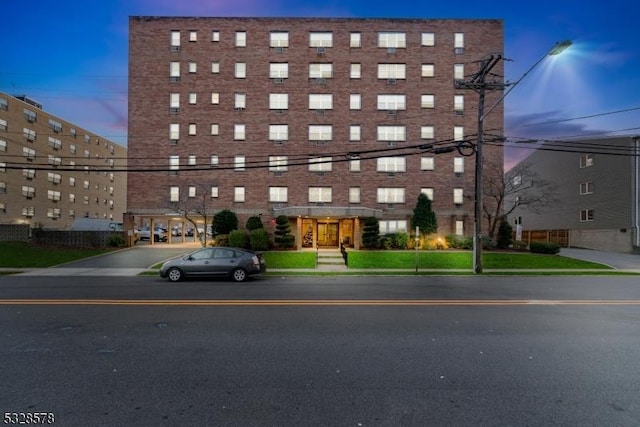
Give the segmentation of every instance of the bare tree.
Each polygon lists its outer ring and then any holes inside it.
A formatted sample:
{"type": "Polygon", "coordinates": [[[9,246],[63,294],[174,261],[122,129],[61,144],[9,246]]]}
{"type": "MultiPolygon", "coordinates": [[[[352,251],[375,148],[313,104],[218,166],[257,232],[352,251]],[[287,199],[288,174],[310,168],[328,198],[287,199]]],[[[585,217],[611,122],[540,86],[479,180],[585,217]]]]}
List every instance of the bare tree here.
{"type": "Polygon", "coordinates": [[[488,235],[493,241],[501,221],[505,219],[517,208],[526,208],[534,213],[538,213],[557,202],[557,185],[550,181],[545,180],[535,172],[531,164],[522,162],[505,173],[503,163],[485,162],[486,177],[484,183],[483,213],[488,225],[488,235]]]}
{"type": "Polygon", "coordinates": [[[213,206],[211,206],[211,198],[208,192],[208,188],[201,184],[190,184],[179,187],[179,196],[177,201],[171,202],[171,207],[193,226],[195,236],[201,244],[205,248],[207,244],[207,231],[212,219],[213,206]],[[201,232],[198,226],[199,220],[205,224],[201,232]]]}

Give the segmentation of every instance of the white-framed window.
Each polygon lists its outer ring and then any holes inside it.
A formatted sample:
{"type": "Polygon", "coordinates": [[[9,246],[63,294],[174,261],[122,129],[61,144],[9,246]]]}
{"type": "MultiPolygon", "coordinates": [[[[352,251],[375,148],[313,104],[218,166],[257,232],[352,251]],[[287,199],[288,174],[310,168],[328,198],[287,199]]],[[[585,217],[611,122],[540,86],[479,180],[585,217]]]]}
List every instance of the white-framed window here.
{"type": "Polygon", "coordinates": [[[38,138],[37,137],[36,131],[28,128],[23,128],[23,134],[27,141],[33,142],[34,141],[38,138]]]}
{"type": "Polygon", "coordinates": [[[215,123],[214,123],[210,125],[210,134],[214,136],[220,135],[219,134],[219,124],[215,123]]]}
{"type": "Polygon", "coordinates": [[[277,125],[269,125],[269,141],[288,141],[288,125],[284,124],[279,124],[277,125]]]}
{"type": "Polygon", "coordinates": [[[187,160],[188,160],[187,164],[190,166],[196,166],[197,162],[197,158],[196,155],[189,155],[187,160]]]}
{"type": "Polygon", "coordinates": [[[359,187],[350,187],[349,190],[349,203],[360,203],[361,201],[361,188],[359,187]]]}
{"type": "Polygon", "coordinates": [[[459,236],[463,236],[464,234],[464,221],[462,220],[456,220],[455,223],[455,234],[459,236]]]}
{"type": "Polygon", "coordinates": [[[170,34],[170,46],[173,48],[178,48],[173,50],[179,50],[181,44],[180,31],[171,31],[170,34]]]}
{"type": "Polygon", "coordinates": [[[359,125],[351,125],[349,128],[349,140],[352,141],[360,141],[361,139],[361,126],[359,125]]]}
{"type": "Polygon", "coordinates": [[[594,164],[594,158],[593,154],[585,154],[580,157],[580,168],[592,167],[594,164]]]}
{"type": "Polygon", "coordinates": [[[309,66],[309,78],[324,79],[333,78],[333,63],[310,63],[309,66]]]}
{"type": "MultiPolygon", "coordinates": [[[[23,175],[26,179],[31,179],[35,178],[36,174],[36,170],[34,169],[22,169],[23,175]]],[[[70,176],[69,181],[69,185],[73,187],[74,185],[75,187],[75,178],[70,176]]]]}
{"type": "Polygon", "coordinates": [[[465,44],[464,37],[464,33],[463,33],[457,32],[459,33],[454,33],[454,50],[456,54],[460,54],[464,53],[465,44]]]}
{"type": "Polygon", "coordinates": [[[329,110],[333,109],[333,94],[309,94],[309,110],[329,110]]]}
{"type": "Polygon", "coordinates": [[[169,72],[170,78],[172,81],[176,81],[180,79],[180,62],[172,61],[174,62],[170,62],[169,72]]]}
{"type": "Polygon", "coordinates": [[[179,170],[180,166],[179,167],[180,160],[180,156],[178,155],[171,155],[169,158],[169,168],[171,171],[175,171],[179,170]]]}
{"type": "Polygon", "coordinates": [[[420,133],[421,139],[434,139],[435,137],[435,130],[434,126],[428,125],[424,125],[426,126],[421,126],[420,130],[421,134],[420,133]]]}
{"type": "Polygon", "coordinates": [[[244,124],[234,124],[234,140],[245,140],[246,138],[246,125],[244,124]]]}
{"type": "Polygon", "coordinates": [[[234,92],[234,108],[238,110],[242,110],[246,109],[246,93],[240,93],[236,92],[235,94],[234,92]]]}
{"type": "Polygon", "coordinates": [[[351,63],[350,66],[350,78],[353,79],[360,79],[361,77],[361,64],[359,63],[351,63]]]}
{"type": "Polygon", "coordinates": [[[452,160],[454,160],[454,173],[459,174],[464,173],[464,157],[456,157],[452,160]]]}
{"type": "Polygon", "coordinates": [[[464,110],[464,95],[454,95],[454,111],[457,113],[462,113],[464,110]]]}
{"type": "Polygon", "coordinates": [[[435,95],[431,94],[422,94],[421,97],[421,108],[428,108],[430,109],[435,108],[435,95]]]}
{"type": "Polygon", "coordinates": [[[270,42],[269,46],[273,48],[285,48],[289,46],[289,33],[282,31],[271,31],[270,34],[270,42]]]}
{"type": "Polygon", "coordinates": [[[59,208],[48,208],[47,211],[47,217],[50,218],[55,219],[60,218],[61,214],[61,209],[59,208]]]}
{"type": "Polygon", "coordinates": [[[377,203],[400,204],[405,203],[405,188],[388,188],[382,187],[377,189],[377,203]]]}
{"type": "Polygon", "coordinates": [[[219,42],[220,40],[220,31],[216,30],[212,30],[211,35],[211,41],[214,42],[219,42]]]}
{"type": "Polygon", "coordinates": [[[219,74],[220,72],[220,63],[217,61],[212,61],[211,64],[211,73],[214,74],[219,74]]]}
{"type": "Polygon", "coordinates": [[[350,110],[361,110],[362,107],[361,94],[350,94],[349,97],[349,106],[350,110]]]}
{"type": "Polygon", "coordinates": [[[197,63],[192,61],[191,60],[188,64],[188,71],[190,74],[194,74],[197,73],[197,63]]]}
{"type": "Polygon", "coordinates": [[[7,142],[4,140],[0,140],[0,152],[6,152],[7,150],[7,142]]]}
{"type": "Polygon", "coordinates": [[[23,156],[28,160],[34,160],[36,156],[36,150],[28,147],[23,147],[23,156]]]}
{"type": "Polygon", "coordinates": [[[332,170],[332,157],[317,157],[309,159],[308,164],[308,170],[311,172],[328,172],[332,170]]]}
{"type": "Polygon", "coordinates": [[[237,186],[235,187],[234,188],[234,202],[245,202],[246,200],[246,190],[244,186],[237,186]]]}
{"type": "Polygon", "coordinates": [[[594,192],[594,186],[593,182],[587,181],[588,182],[581,183],[580,186],[580,194],[582,195],[593,194],[594,192]]]}
{"type": "Polygon", "coordinates": [[[0,119],[0,130],[6,131],[8,126],[8,124],[7,120],[3,119],[0,119]]]}
{"type": "Polygon", "coordinates": [[[288,202],[288,187],[276,186],[269,186],[269,202],[279,202],[284,203],[288,202]]]}
{"type": "Polygon", "coordinates": [[[435,46],[435,33],[431,32],[425,32],[421,33],[421,46],[435,46]]]}
{"type": "Polygon", "coordinates": [[[386,79],[391,80],[406,79],[406,64],[398,63],[378,63],[378,79],[386,79]]]}
{"type": "Polygon", "coordinates": [[[389,172],[393,173],[400,172],[406,172],[406,157],[381,157],[377,159],[377,172],[389,172]]]}
{"type": "Polygon", "coordinates": [[[580,222],[587,222],[594,221],[594,210],[592,209],[584,209],[580,211],[580,222]]]}
{"type": "Polygon", "coordinates": [[[179,202],[180,200],[180,187],[178,186],[171,186],[169,190],[169,198],[170,202],[179,202]]]}
{"type": "Polygon", "coordinates": [[[377,126],[377,141],[406,141],[406,126],[391,126],[383,125],[381,126],[377,126]]]}
{"type": "Polygon", "coordinates": [[[378,47],[383,48],[406,48],[406,33],[402,32],[378,32],[378,47]]]}
{"type": "Polygon", "coordinates": [[[454,126],[454,133],[453,138],[454,136],[454,141],[463,141],[464,139],[464,127],[462,126],[454,126]]]}
{"type": "Polygon", "coordinates": [[[35,187],[24,185],[22,187],[22,195],[27,198],[31,198],[35,197],[35,187]]]}
{"type": "Polygon", "coordinates": [[[454,204],[458,205],[462,205],[464,201],[464,193],[462,188],[454,188],[453,191],[453,200],[454,204]]]}
{"type": "Polygon", "coordinates": [[[350,35],[350,48],[360,48],[361,46],[361,33],[359,32],[351,32],[350,35]]]}
{"type": "Polygon", "coordinates": [[[239,155],[238,155],[234,157],[234,169],[237,171],[244,171],[246,168],[246,160],[245,156],[239,155]]]}
{"type": "Polygon", "coordinates": [[[430,78],[435,76],[435,64],[422,64],[421,67],[421,77],[426,77],[430,78]]]}
{"type": "Polygon", "coordinates": [[[236,62],[234,68],[234,74],[235,78],[242,79],[246,78],[246,63],[242,62],[236,62]]]}
{"type": "Polygon", "coordinates": [[[31,206],[24,206],[22,209],[22,216],[29,217],[33,217],[35,214],[35,207],[31,206]]]}
{"type": "Polygon", "coordinates": [[[194,136],[197,135],[197,125],[194,123],[189,123],[188,126],[188,133],[190,136],[194,136]]]}
{"type": "Polygon", "coordinates": [[[515,188],[516,187],[522,184],[522,175],[520,174],[516,175],[515,175],[512,180],[512,184],[515,188]]]}
{"type": "Polygon", "coordinates": [[[188,186],[188,196],[189,198],[193,198],[196,197],[196,187],[194,186],[188,186]]]}
{"type": "Polygon", "coordinates": [[[386,234],[402,232],[407,232],[407,220],[383,220],[379,222],[379,230],[382,235],[386,234]]]}
{"type": "Polygon", "coordinates": [[[276,172],[284,172],[288,170],[288,156],[269,156],[269,171],[276,172]]]}
{"type": "Polygon", "coordinates": [[[211,104],[216,105],[218,105],[220,102],[220,94],[216,92],[212,92],[214,93],[211,93],[211,104]]]}
{"type": "Polygon", "coordinates": [[[361,170],[361,160],[359,159],[353,159],[349,161],[349,170],[352,172],[360,172],[361,170]]]}
{"type": "Polygon", "coordinates": [[[454,79],[459,80],[464,80],[465,76],[465,69],[464,64],[461,64],[457,63],[459,64],[454,64],[454,79]]]}
{"type": "Polygon", "coordinates": [[[69,196],[69,203],[75,203],[76,197],[74,193],[70,193],[69,196]]]}
{"type": "Polygon", "coordinates": [[[404,110],[406,109],[406,95],[402,94],[378,94],[377,97],[377,106],[378,110],[387,110],[391,111],[404,110]]]}
{"type": "Polygon", "coordinates": [[[434,188],[430,187],[423,187],[425,188],[421,188],[420,192],[423,194],[425,194],[427,198],[431,201],[435,200],[434,199],[434,188]]]}
{"type": "Polygon", "coordinates": [[[309,47],[333,47],[333,34],[330,32],[309,32],[309,47]]]}
{"type": "Polygon", "coordinates": [[[180,107],[180,94],[178,93],[170,93],[170,107],[171,111],[178,111],[180,107]]]}
{"type": "Polygon", "coordinates": [[[197,31],[193,30],[192,30],[190,31],[189,32],[189,41],[192,42],[197,42],[197,31]]]}
{"type": "Polygon", "coordinates": [[[61,157],[50,155],[48,155],[48,163],[55,166],[59,166],[61,163],[61,157]]]}
{"type": "Polygon", "coordinates": [[[289,64],[287,63],[269,63],[269,78],[288,78],[289,64]]]}
{"type": "Polygon", "coordinates": [[[246,31],[236,31],[235,36],[235,46],[238,47],[246,47],[247,45],[247,35],[246,31]]]}
{"type": "Polygon", "coordinates": [[[332,200],[332,187],[308,187],[308,201],[312,203],[330,203],[332,200]]]}
{"type": "Polygon", "coordinates": [[[422,157],[420,160],[420,170],[425,171],[430,171],[435,170],[435,158],[433,157],[422,157]]]}
{"type": "Polygon", "coordinates": [[[189,104],[194,105],[197,103],[197,93],[191,92],[189,93],[188,94],[188,100],[189,104]]]}
{"type": "Polygon", "coordinates": [[[48,200],[58,201],[61,200],[61,193],[60,191],[52,190],[48,190],[47,194],[48,200]]]}
{"type": "Polygon", "coordinates": [[[26,108],[24,108],[23,111],[24,117],[28,122],[33,123],[37,122],[37,116],[36,112],[30,110],[26,108]]]}
{"type": "Polygon", "coordinates": [[[217,155],[210,155],[210,166],[213,167],[218,167],[219,165],[219,156],[217,155]]]}
{"type": "Polygon", "coordinates": [[[309,133],[309,141],[328,141],[332,140],[332,125],[309,125],[308,131],[309,133]]]}
{"type": "Polygon", "coordinates": [[[218,198],[219,196],[219,187],[217,186],[211,186],[210,189],[210,197],[213,198],[218,198]]]}
{"type": "Polygon", "coordinates": [[[288,93],[269,93],[269,110],[288,110],[288,93]]]}

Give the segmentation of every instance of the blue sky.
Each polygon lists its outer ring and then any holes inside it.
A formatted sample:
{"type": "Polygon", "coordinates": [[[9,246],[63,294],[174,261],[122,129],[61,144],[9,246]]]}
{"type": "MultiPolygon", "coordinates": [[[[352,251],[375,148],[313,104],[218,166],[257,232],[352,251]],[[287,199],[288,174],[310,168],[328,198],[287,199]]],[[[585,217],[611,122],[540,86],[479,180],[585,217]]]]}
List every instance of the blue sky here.
{"type": "MultiPolygon", "coordinates": [[[[505,98],[505,135],[510,138],[567,138],[580,136],[603,137],[618,134],[640,134],[640,42],[635,3],[630,0],[611,0],[607,2],[583,0],[522,2],[497,0],[486,2],[342,0],[309,1],[303,0],[42,0],[35,2],[19,0],[2,0],[3,32],[9,43],[4,45],[0,67],[0,91],[12,94],[26,94],[43,104],[46,111],[126,146],[127,122],[127,92],[128,16],[133,15],[178,16],[270,16],[440,18],[487,18],[504,20],[505,36],[506,80],[517,81],[558,41],[569,39],[575,44],[562,55],[545,60],[528,74],[505,98]]],[[[525,153],[511,149],[507,153],[508,164],[525,153]]]]}

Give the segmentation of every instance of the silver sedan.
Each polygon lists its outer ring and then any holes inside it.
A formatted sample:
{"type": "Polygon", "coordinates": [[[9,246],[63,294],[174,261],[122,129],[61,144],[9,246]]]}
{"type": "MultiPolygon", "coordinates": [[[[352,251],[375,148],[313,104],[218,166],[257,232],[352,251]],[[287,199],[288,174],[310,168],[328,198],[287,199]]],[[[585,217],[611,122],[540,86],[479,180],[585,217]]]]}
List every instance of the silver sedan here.
{"type": "Polygon", "coordinates": [[[229,277],[238,282],[246,280],[248,276],[262,273],[266,271],[265,257],[260,253],[238,248],[220,247],[209,247],[200,249],[183,256],[165,262],[160,269],[160,276],[174,282],[179,281],[186,277],[223,276],[229,277]]]}

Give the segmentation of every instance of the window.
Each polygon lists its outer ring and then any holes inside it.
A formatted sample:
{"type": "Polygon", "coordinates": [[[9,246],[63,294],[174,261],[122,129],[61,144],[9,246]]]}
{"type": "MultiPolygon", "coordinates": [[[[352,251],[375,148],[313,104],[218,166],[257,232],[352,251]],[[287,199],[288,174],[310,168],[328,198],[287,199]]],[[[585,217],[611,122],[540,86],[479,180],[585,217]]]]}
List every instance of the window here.
{"type": "Polygon", "coordinates": [[[75,203],[76,198],[75,194],[71,193],[69,195],[69,203],[75,203]]]}
{"type": "Polygon", "coordinates": [[[382,157],[377,159],[377,172],[388,172],[392,173],[401,172],[406,172],[406,157],[382,157]]]}
{"type": "Polygon", "coordinates": [[[349,170],[352,172],[360,172],[361,170],[361,160],[359,159],[353,159],[349,161],[349,170]]]}
{"type": "Polygon", "coordinates": [[[193,30],[189,32],[189,41],[192,42],[196,42],[197,40],[197,31],[193,30]]]}
{"type": "Polygon", "coordinates": [[[350,102],[349,106],[350,110],[361,110],[361,94],[350,94],[350,99],[349,97],[350,102]]]}
{"type": "Polygon", "coordinates": [[[580,157],[580,168],[584,168],[593,166],[594,164],[594,158],[592,154],[586,154],[580,157]]]}
{"type": "Polygon", "coordinates": [[[284,141],[288,140],[288,125],[269,125],[269,141],[284,141]]]}
{"type": "Polygon", "coordinates": [[[455,157],[454,160],[454,173],[458,174],[462,174],[464,171],[464,158],[462,157],[455,157]]]}
{"type": "Polygon", "coordinates": [[[194,123],[189,123],[188,126],[188,133],[190,136],[194,136],[197,135],[197,125],[194,123]]]}
{"type": "Polygon", "coordinates": [[[309,141],[327,141],[332,139],[332,125],[310,125],[308,130],[309,132],[309,141]]]}
{"type": "Polygon", "coordinates": [[[37,114],[34,112],[26,108],[24,109],[23,110],[24,117],[28,122],[32,123],[35,123],[37,120],[37,114]]]}
{"type": "Polygon", "coordinates": [[[421,126],[420,130],[421,134],[421,139],[434,139],[435,137],[435,133],[434,126],[421,126]]]}
{"type": "Polygon", "coordinates": [[[407,220],[385,220],[379,222],[379,228],[380,234],[385,234],[401,232],[407,232],[407,220]]]}
{"type": "Polygon", "coordinates": [[[2,119],[0,119],[0,130],[6,131],[8,126],[8,124],[6,120],[2,119]]]}
{"type": "Polygon", "coordinates": [[[349,140],[352,141],[360,141],[361,139],[361,126],[359,125],[351,125],[349,128],[349,140]]]}
{"type": "Polygon", "coordinates": [[[240,62],[236,63],[235,64],[235,78],[243,79],[246,78],[246,63],[240,62]]]}
{"type": "Polygon", "coordinates": [[[464,201],[463,193],[463,189],[459,188],[454,188],[453,193],[453,198],[454,204],[458,205],[462,205],[464,201]]]}
{"type": "Polygon", "coordinates": [[[61,199],[61,195],[60,191],[50,190],[48,190],[48,199],[54,201],[58,201],[61,199]]]}
{"type": "Polygon", "coordinates": [[[311,32],[309,35],[309,47],[333,47],[332,40],[332,32],[311,32]]]}
{"type": "Polygon", "coordinates": [[[435,73],[435,65],[433,64],[422,64],[421,67],[421,77],[434,77],[435,73]]]}
{"type": "Polygon", "coordinates": [[[219,196],[219,188],[216,186],[211,186],[210,189],[210,197],[213,198],[218,198],[219,196]]]}
{"type": "Polygon", "coordinates": [[[279,32],[275,31],[270,33],[270,47],[275,48],[285,48],[289,46],[289,32],[279,32]]]}
{"type": "Polygon", "coordinates": [[[34,149],[26,147],[23,147],[23,156],[28,160],[34,160],[36,156],[36,152],[34,149]]]}
{"type": "Polygon", "coordinates": [[[420,192],[423,194],[425,194],[430,201],[433,201],[434,199],[434,189],[430,187],[425,187],[427,188],[421,188],[420,192]]]}
{"type": "Polygon", "coordinates": [[[35,207],[31,206],[26,206],[22,208],[22,216],[29,217],[33,217],[35,213],[35,207]]]}
{"type": "Polygon", "coordinates": [[[377,188],[377,203],[383,203],[392,204],[405,203],[405,188],[377,188]]]}
{"type": "Polygon", "coordinates": [[[465,77],[464,64],[454,64],[454,79],[459,80],[464,80],[465,77]]]}
{"type": "Polygon", "coordinates": [[[76,181],[75,177],[69,177],[69,184],[71,187],[75,187],[76,181]]]}
{"type": "Polygon", "coordinates": [[[289,63],[269,63],[269,77],[273,79],[279,78],[281,79],[288,78],[288,72],[289,66],[288,68],[289,63]]]}
{"type": "Polygon", "coordinates": [[[52,165],[57,166],[61,164],[61,158],[56,156],[50,155],[48,157],[48,163],[52,165]]]}
{"type": "Polygon", "coordinates": [[[178,93],[170,93],[170,111],[172,112],[176,112],[179,110],[180,104],[180,94],[178,93]]]}
{"type": "Polygon", "coordinates": [[[276,172],[284,172],[288,170],[288,156],[269,156],[269,171],[276,172]]]}
{"type": "Polygon", "coordinates": [[[62,178],[60,174],[56,173],[48,172],[48,181],[54,183],[54,184],[58,184],[61,183],[62,178]]]}
{"type": "Polygon", "coordinates": [[[463,141],[464,139],[464,127],[462,126],[454,126],[454,141],[463,141]]]}
{"type": "Polygon", "coordinates": [[[456,54],[460,54],[464,53],[464,46],[465,48],[464,39],[464,33],[455,33],[454,36],[454,51],[456,54]]]}
{"type": "Polygon", "coordinates": [[[454,95],[454,111],[458,114],[459,114],[463,113],[464,109],[464,95],[454,95]]]}
{"type": "Polygon", "coordinates": [[[188,95],[189,104],[194,105],[197,103],[197,93],[190,92],[188,95]]]}
{"type": "Polygon", "coordinates": [[[406,64],[395,64],[383,63],[378,65],[378,79],[387,79],[392,81],[399,79],[406,79],[406,64]]]}
{"type": "Polygon", "coordinates": [[[359,63],[351,63],[350,66],[350,78],[353,79],[360,79],[361,77],[361,64],[359,63]]]}
{"type": "Polygon", "coordinates": [[[328,63],[311,63],[309,66],[309,78],[324,79],[328,78],[332,78],[332,65],[334,64],[328,63]]]}
{"type": "Polygon", "coordinates": [[[0,110],[7,111],[8,111],[8,102],[6,99],[2,98],[0,98],[0,110]]]}
{"type": "MultiPolygon", "coordinates": [[[[25,178],[29,180],[35,178],[36,174],[36,173],[35,169],[22,169],[22,173],[25,178]]],[[[75,181],[72,185],[71,180],[72,178],[70,178],[70,185],[73,186],[75,185],[75,181]]],[[[75,179],[75,178],[72,179],[76,180],[75,179]]]]}
{"type": "Polygon", "coordinates": [[[421,46],[435,46],[435,34],[431,32],[421,33],[421,46]]]}
{"type": "Polygon", "coordinates": [[[211,41],[214,42],[219,42],[220,40],[220,32],[216,30],[212,30],[212,34],[211,41]]]}
{"type": "Polygon", "coordinates": [[[594,221],[594,210],[592,209],[584,209],[580,211],[580,222],[583,222],[594,221]]]}
{"type": "Polygon", "coordinates": [[[388,111],[405,110],[406,108],[406,95],[400,94],[389,94],[385,95],[377,95],[377,106],[378,110],[390,110],[388,111]]]}
{"type": "Polygon", "coordinates": [[[0,140],[0,152],[6,152],[7,150],[7,142],[4,140],[0,140]]]}
{"type": "Polygon", "coordinates": [[[235,36],[235,46],[238,47],[246,47],[247,45],[247,33],[244,31],[236,31],[235,36]]]}
{"type": "Polygon", "coordinates": [[[455,234],[460,236],[464,235],[464,221],[460,220],[456,220],[455,223],[455,234]]]}
{"type": "Polygon", "coordinates": [[[308,164],[308,170],[311,172],[327,172],[332,170],[332,157],[318,157],[309,159],[308,164]]]}
{"type": "Polygon", "coordinates": [[[197,71],[197,63],[192,61],[188,63],[188,72],[192,74],[195,74],[197,71]]]}
{"type": "Polygon", "coordinates": [[[234,140],[245,140],[246,138],[246,125],[244,124],[235,124],[234,127],[234,140]]]}
{"type": "Polygon", "coordinates": [[[219,74],[220,72],[220,63],[216,61],[212,61],[214,62],[211,62],[211,73],[214,74],[219,74]]]}
{"type": "Polygon", "coordinates": [[[49,218],[56,219],[60,218],[61,214],[61,209],[59,208],[48,208],[47,213],[47,217],[49,218]]]}
{"type": "Polygon", "coordinates": [[[171,31],[170,36],[170,44],[171,50],[176,50],[174,51],[180,50],[181,41],[180,40],[180,31],[171,31]]]}
{"type": "Polygon", "coordinates": [[[513,186],[516,187],[522,184],[522,175],[518,174],[519,175],[514,176],[512,182],[513,186]]]}
{"type": "Polygon", "coordinates": [[[170,80],[173,81],[179,81],[180,79],[180,62],[170,62],[170,80]]]}
{"type": "Polygon", "coordinates": [[[288,110],[288,93],[270,93],[269,96],[269,110],[288,110]]]}
{"type": "Polygon", "coordinates": [[[179,202],[180,198],[180,188],[177,186],[171,186],[170,189],[170,202],[179,202]]]}
{"type": "Polygon", "coordinates": [[[309,202],[314,203],[330,203],[332,200],[332,187],[309,187],[308,192],[308,198],[309,202]]]}
{"type": "Polygon", "coordinates": [[[377,141],[406,141],[406,130],[405,126],[377,126],[377,141]]]}
{"type": "Polygon", "coordinates": [[[180,129],[179,124],[170,124],[169,129],[169,139],[173,141],[175,141],[179,140],[180,134],[180,129]]]}
{"type": "Polygon", "coordinates": [[[421,108],[434,108],[435,106],[435,96],[432,94],[424,94],[422,95],[421,96],[421,108]]]}
{"type": "Polygon", "coordinates": [[[350,47],[353,48],[360,48],[361,46],[361,33],[359,32],[351,32],[350,35],[350,47]]]}
{"type": "Polygon", "coordinates": [[[216,92],[212,93],[211,94],[211,104],[218,105],[220,101],[220,98],[219,93],[214,93],[216,92]]]}
{"type": "Polygon", "coordinates": [[[197,159],[195,155],[189,155],[188,158],[188,163],[186,163],[190,166],[196,166],[197,159]]]}
{"type": "Polygon", "coordinates": [[[35,197],[35,187],[29,186],[24,186],[23,184],[22,189],[22,195],[29,199],[35,197]]]}
{"type": "Polygon", "coordinates": [[[0,182],[0,194],[6,194],[6,182],[0,182]]]}
{"type": "Polygon", "coordinates": [[[239,186],[238,187],[234,187],[234,202],[245,202],[245,187],[239,186]]]}
{"type": "Polygon", "coordinates": [[[234,169],[237,171],[244,171],[246,163],[245,156],[235,156],[234,159],[234,169]]]}
{"type": "Polygon", "coordinates": [[[314,110],[331,110],[333,107],[333,94],[309,94],[309,109],[314,110]]]}
{"type": "Polygon", "coordinates": [[[23,128],[23,134],[24,136],[27,140],[28,141],[32,142],[36,140],[37,136],[35,131],[27,128],[23,128]]]}
{"type": "Polygon", "coordinates": [[[361,201],[361,191],[360,187],[350,187],[349,190],[349,203],[360,203],[361,201]]]}
{"type": "Polygon", "coordinates": [[[211,155],[210,158],[210,166],[213,167],[218,167],[219,165],[219,156],[215,155],[211,155]]]}
{"type": "Polygon", "coordinates": [[[286,187],[269,187],[269,202],[287,202],[288,200],[288,188],[286,187]]]}
{"type": "Polygon", "coordinates": [[[188,196],[189,198],[193,198],[196,197],[196,187],[194,186],[189,186],[188,189],[188,196]]]}
{"type": "Polygon", "coordinates": [[[585,182],[580,184],[580,194],[582,195],[593,194],[594,190],[594,186],[593,182],[585,182]]]}
{"type": "Polygon", "coordinates": [[[406,48],[406,34],[402,32],[379,32],[378,35],[378,47],[385,48],[406,48]]]}
{"type": "Polygon", "coordinates": [[[211,124],[210,127],[210,134],[214,136],[219,135],[219,124],[211,124]]]}
{"type": "Polygon", "coordinates": [[[246,94],[244,93],[235,93],[234,96],[234,108],[237,110],[242,110],[246,109],[246,94]]]}

